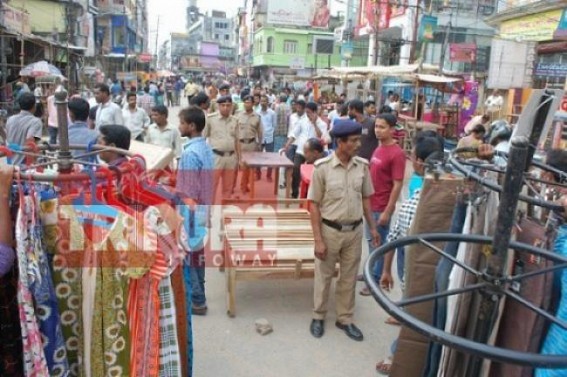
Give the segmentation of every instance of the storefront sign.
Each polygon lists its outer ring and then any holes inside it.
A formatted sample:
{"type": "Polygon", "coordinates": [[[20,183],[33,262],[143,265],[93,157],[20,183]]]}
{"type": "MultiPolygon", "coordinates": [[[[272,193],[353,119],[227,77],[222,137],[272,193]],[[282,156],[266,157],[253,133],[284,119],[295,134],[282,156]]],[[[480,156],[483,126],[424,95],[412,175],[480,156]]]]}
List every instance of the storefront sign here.
{"type": "Polygon", "coordinates": [[[477,48],[476,44],[472,43],[450,43],[450,62],[456,62],[473,63],[476,59],[476,52],[477,48]]]}
{"type": "Polygon", "coordinates": [[[504,39],[514,39],[518,41],[539,41],[552,40],[562,15],[562,10],[560,9],[553,10],[518,18],[511,20],[502,22],[500,30],[500,37],[504,39]]]}
{"type": "Polygon", "coordinates": [[[540,63],[542,62],[536,64],[535,72],[534,72],[536,76],[551,77],[560,77],[564,78],[567,77],[567,65],[558,63],[540,63]]]}
{"type": "Polygon", "coordinates": [[[152,61],[152,55],[148,53],[143,53],[138,55],[138,61],[141,63],[147,63],[152,61]]]}
{"type": "Polygon", "coordinates": [[[13,7],[7,4],[4,4],[3,14],[4,22],[4,26],[9,30],[13,32],[25,34],[31,34],[31,31],[29,19],[29,14],[25,11],[20,10],[13,7]]]}
{"type": "Polygon", "coordinates": [[[295,56],[290,58],[290,62],[289,65],[290,69],[292,69],[301,70],[305,68],[305,57],[295,56]]]}

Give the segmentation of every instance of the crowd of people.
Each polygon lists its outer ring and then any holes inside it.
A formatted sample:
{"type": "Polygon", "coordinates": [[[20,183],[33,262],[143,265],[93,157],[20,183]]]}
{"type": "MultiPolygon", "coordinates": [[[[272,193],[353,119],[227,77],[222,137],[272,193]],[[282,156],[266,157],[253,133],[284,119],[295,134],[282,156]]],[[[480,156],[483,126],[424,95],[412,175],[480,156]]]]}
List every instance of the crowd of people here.
{"type": "MultiPolygon", "coordinates": [[[[68,101],[69,125],[69,141],[71,145],[87,145],[93,142],[129,150],[131,139],[172,149],[176,162],[171,166],[177,170],[176,191],[184,198],[190,198],[204,207],[196,212],[197,235],[191,239],[191,249],[203,254],[209,213],[206,207],[216,202],[214,196],[219,189],[223,198],[237,197],[249,194],[251,181],[264,179],[259,169],[253,170],[241,164],[243,151],[279,152],[286,155],[294,164],[291,185],[293,198],[300,197],[300,169],[303,164],[315,164],[307,199],[312,203],[311,212],[316,257],[313,316],[309,331],[316,339],[324,336],[330,286],[338,262],[341,272],[336,285],[336,326],[353,340],[363,341],[363,332],[353,323],[357,281],[362,281],[359,271],[364,239],[370,249],[407,235],[419,201],[427,161],[443,158],[444,138],[432,130],[418,134],[411,152],[412,171],[407,193],[403,193],[406,174],[406,155],[399,140],[405,136],[396,119],[400,108],[400,95],[391,93],[383,104],[337,96],[334,109],[314,100],[312,92],[296,93],[286,88],[278,94],[260,86],[240,88],[224,83],[217,87],[200,85],[191,79],[184,83],[180,80],[169,80],[164,83],[167,104],[156,101],[154,90],[147,84],[141,92],[129,91],[119,105],[113,100],[123,92],[115,85],[97,84],[94,88],[94,103],[74,95],[68,101]],[[168,106],[182,105],[177,126],[170,123],[168,106]],[[399,208],[398,217],[393,218],[401,196],[407,198],[399,208]]],[[[35,114],[36,99],[33,93],[22,93],[18,99],[20,112],[9,118],[7,125],[7,144],[21,145],[42,139],[44,126],[35,114]]],[[[388,254],[374,266],[372,278],[386,290],[394,286],[392,270],[394,255],[397,254],[397,278],[401,284],[404,279],[404,248],[388,254]]],[[[193,315],[207,314],[204,266],[195,266],[191,277],[193,315]]],[[[467,127],[470,135],[460,140],[461,147],[478,147],[484,143],[488,118],[481,115],[467,127]]],[[[49,142],[56,145],[58,121],[53,95],[47,101],[49,142]]],[[[115,152],[103,152],[99,157],[108,164],[119,165],[125,157],[115,152]]],[[[377,363],[379,373],[389,374],[390,358],[377,363]]],[[[358,293],[363,296],[371,296],[368,287],[363,286],[358,293]]],[[[264,177],[269,182],[273,180],[273,172],[268,169],[264,177]]],[[[502,135],[498,142],[507,142],[510,136],[502,135]]],[[[14,164],[22,163],[21,157],[15,157],[14,164]]],[[[395,319],[387,322],[396,325],[395,319]]]]}

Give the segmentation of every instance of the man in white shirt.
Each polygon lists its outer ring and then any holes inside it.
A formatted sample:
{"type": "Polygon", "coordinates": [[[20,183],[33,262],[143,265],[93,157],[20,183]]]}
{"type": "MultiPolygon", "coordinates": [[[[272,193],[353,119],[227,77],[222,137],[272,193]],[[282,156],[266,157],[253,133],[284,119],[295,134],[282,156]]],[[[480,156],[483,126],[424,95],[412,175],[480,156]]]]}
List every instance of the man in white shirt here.
{"type": "MultiPolygon", "coordinates": [[[[274,152],[274,132],[277,125],[277,121],[276,114],[269,106],[269,99],[267,95],[262,95],[260,102],[260,108],[257,114],[261,117],[262,131],[262,149],[268,152],[274,152]]],[[[270,182],[272,181],[272,169],[268,169],[267,174],[267,181],[270,182]]],[[[260,170],[257,170],[257,178],[260,179],[261,178],[261,174],[260,170]]]]}
{"type": "Polygon", "coordinates": [[[125,124],[126,127],[130,130],[132,139],[143,142],[144,140],[144,135],[147,129],[151,122],[150,118],[144,109],[137,107],[137,94],[133,92],[129,92],[126,99],[128,106],[122,111],[125,124]]]}
{"type": "Polygon", "coordinates": [[[95,129],[97,130],[104,125],[120,125],[124,126],[124,122],[121,107],[111,101],[110,92],[109,87],[105,84],[96,84],[94,92],[95,98],[98,104],[95,123],[95,129]]]}
{"type": "Polygon", "coordinates": [[[181,154],[181,138],[180,133],[177,127],[168,124],[168,110],[166,106],[162,105],[158,105],[152,109],[152,119],[154,123],[149,126],[145,138],[145,142],[154,145],[163,146],[161,147],[171,148],[176,158],[179,158],[181,154]]]}
{"type": "Polygon", "coordinates": [[[495,120],[495,118],[500,116],[500,111],[504,103],[504,98],[500,95],[498,90],[494,90],[491,95],[487,98],[485,102],[486,112],[491,115],[491,120],[495,120]]]}
{"type": "Polygon", "coordinates": [[[295,125],[290,137],[285,147],[286,151],[294,141],[297,141],[297,147],[294,159],[294,165],[292,179],[292,197],[297,198],[299,194],[300,174],[300,167],[306,160],[304,156],[304,144],[311,138],[316,138],[321,139],[324,144],[330,143],[331,139],[328,132],[327,125],[317,114],[318,106],[315,102],[310,102],[305,105],[305,113],[306,117],[299,119],[295,125]]]}

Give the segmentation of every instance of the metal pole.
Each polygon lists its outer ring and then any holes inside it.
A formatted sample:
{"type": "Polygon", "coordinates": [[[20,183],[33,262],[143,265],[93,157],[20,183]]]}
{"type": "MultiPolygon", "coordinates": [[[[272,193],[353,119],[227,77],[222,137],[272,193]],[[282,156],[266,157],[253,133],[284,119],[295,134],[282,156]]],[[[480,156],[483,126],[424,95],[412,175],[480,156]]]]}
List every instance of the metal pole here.
{"type": "MultiPolygon", "coordinates": [[[[0,98],[0,102],[6,101],[4,94],[6,89],[8,69],[7,68],[7,59],[5,47],[6,44],[4,32],[0,30],[0,59],[1,73],[2,79],[1,77],[0,98]]],[[[4,2],[0,0],[0,24],[4,25],[4,10],[3,6],[4,2]]]]}
{"type": "Polygon", "coordinates": [[[58,168],[59,173],[70,173],[72,169],[72,164],[71,162],[72,156],[69,145],[68,128],[67,107],[68,103],[67,98],[67,92],[63,87],[54,93],[57,110],[59,146],[58,159],[59,159],[58,168]]]}

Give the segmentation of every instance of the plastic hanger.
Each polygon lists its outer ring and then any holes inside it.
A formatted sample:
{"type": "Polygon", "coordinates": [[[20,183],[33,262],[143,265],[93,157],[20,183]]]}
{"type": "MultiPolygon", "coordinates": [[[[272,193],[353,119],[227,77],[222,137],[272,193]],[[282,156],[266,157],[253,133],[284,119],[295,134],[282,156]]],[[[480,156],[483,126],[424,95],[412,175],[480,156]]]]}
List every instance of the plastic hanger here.
{"type": "Polygon", "coordinates": [[[115,195],[116,191],[115,189],[113,171],[116,173],[116,181],[119,182],[121,175],[119,168],[103,166],[98,168],[98,171],[104,173],[107,178],[106,185],[97,185],[96,196],[98,200],[106,202],[108,205],[119,208],[121,210],[129,214],[133,215],[133,212],[129,206],[123,202],[115,195]]]}
{"type": "Polygon", "coordinates": [[[168,202],[170,203],[175,202],[177,196],[169,192],[156,183],[153,184],[149,183],[146,177],[146,166],[145,159],[139,155],[135,155],[128,162],[132,167],[132,172],[128,177],[124,179],[125,186],[122,193],[128,199],[134,202],[148,206],[157,205],[168,202]]]}

